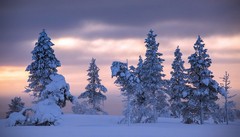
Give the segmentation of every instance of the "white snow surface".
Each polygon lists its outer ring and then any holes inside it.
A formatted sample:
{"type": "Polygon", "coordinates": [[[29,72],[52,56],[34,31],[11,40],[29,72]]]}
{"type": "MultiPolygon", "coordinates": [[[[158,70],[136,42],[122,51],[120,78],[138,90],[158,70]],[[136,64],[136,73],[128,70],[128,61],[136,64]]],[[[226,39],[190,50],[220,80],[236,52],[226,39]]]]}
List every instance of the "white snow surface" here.
{"type": "Polygon", "coordinates": [[[122,118],[121,116],[101,115],[86,115],[68,114],[64,114],[58,126],[28,126],[6,127],[6,119],[0,119],[0,135],[3,137],[66,137],[239,137],[240,131],[240,121],[233,122],[228,125],[222,124],[214,124],[210,122],[206,122],[202,125],[191,124],[191,125],[186,124],[182,124],[180,119],[166,118],[159,118],[157,123],[139,124],[130,124],[129,126],[126,124],[117,124],[122,118]]]}

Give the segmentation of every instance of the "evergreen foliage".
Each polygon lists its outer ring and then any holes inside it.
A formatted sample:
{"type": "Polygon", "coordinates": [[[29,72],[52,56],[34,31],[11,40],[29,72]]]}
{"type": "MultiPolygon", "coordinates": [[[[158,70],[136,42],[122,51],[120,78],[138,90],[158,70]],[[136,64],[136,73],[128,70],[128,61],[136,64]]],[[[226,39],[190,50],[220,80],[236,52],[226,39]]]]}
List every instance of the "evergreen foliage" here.
{"type": "Polygon", "coordinates": [[[176,118],[179,118],[181,115],[181,110],[183,106],[182,102],[182,98],[184,98],[183,93],[187,91],[188,90],[187,85],[187,79],[186,70],[184,67],[184,62],[182,59],[182,54],[180,50],[179,46],[178,46],[174,53],[175,58],[172,64],[171,78],[170,81],[168,92],[170,99],[169,101],[171,106],[170,107],[171,115],[176,118]]]}
{"type": "Polygon", "coordinates": [[[156,43],[155,37],[158,35],[154,34],[152,30],[151,29],[147,35],[148,36],[145,40],[147,50],[145,55],[146,57],[142,65],[141,71],[139,77],[141,84],[143,88],[144,97],[146,101],[147,106],[145,112],[149,114],[147,114],[148,118],[146,118],[145,122],[148,123],[152,123],[157,121],[157,117],[162,113],[160,112],[165,112],[166,108],[167,108],[168,104],[166,100],[166,97],[164,89],[164,85],[165,81],[164,82],[163,78],[166,74],[163,74],[163,67],[162,62],[163,64],[164,59],[161,58],[162,54],[158,52],[159,43],[156,43]]]}
{"type": "Polygon", "coordinates": [[[128,69],[128,65],[125,63],[115,61],[115,62],[112,63],[111,69],[112,73],[112,77],[116,77],[117,78],[114,83],[120,87],[121,93],[124,97],[124,99],[123,101],[125,106],[123,112],[124,118],[119,122],[122,123],[129,123],[127,124],[134,123],[142,123],[145,121],[146,115],[145,107],[146,105],[144,94],[142,92],[140,82],[138,77],[136,76],[135,69],[131,69],[131,70],[128,69]]]}
{"type": "Polygon", "coordinates": [[[188,57],[190,65],[191,65],[188,71],[188,75],[189,75],[188,81],[192,89],[186,93],[184,93],[187,97],[187,101],[185,104],[183,111],[183,122],[186,123],[194,123],[203,124],[204,119],[209,118],[210,116],[214,118],[214,112],[220,107],[215,103],[218,99],[218,93],[223,94],[221,95],[225,96],[225,92],[213,78],[213,75],[209,68],[210,67],[212,62],[209,55],[207,53],[207,49],[204,48],[204,44],[202,39],[198,35],[198,39],[194,45],[195,53],[188,57]]]}
{"type": "Polygon", "coordinates": [[[87,104],[91,106],[89,106],[95,113],[95,111],[99,113],[104,112],[101,107],[102,103],[107,99],[105,95],[102,93],[106,93],[107,92],[107,88],[103,85],[101,84],[101,80],[98,73],[100,69],[97,67],[96,63],[96,59],[93,58],[91,61],[89,69],[88,70],[87,69],[89,78],[87,79],[89,82],[89,84],[85,87],[86,91],[81,94],[78,98],[87,99],[87,104]]]}
{"type": "Polygon", "coordinates": [[[236,118],[235,114],[236,110],[236,103],[233,101],[228,99],[234,98],[232,97],[236,96],[236,94],[232,96],[229,96],[229,89],[231,88],[230,85],[231,81],[230,83],[230,76],[228,72],[226,71],[224,76],[221,78],[223,82],[222,84],[221,82],[221,86],[225,89],[226,93],[226,96],[224,97],[225,101],[224,104],[224,108],[225,109],[221,108],[221,111],[224,116],[223,121],[226,122],[227,126],[229,122],[230,121],[234,121],[235,117],[236,118]]]}
{"type": "Polygon", "coordinates": [[[51,82],[50,75],[58,73],[56,68],[61,66],[60,62],[55,56],[54,51],[52,48],[53,44],[54,45],[51,41],[51,40],[47,35],[44,29],[40,34],[39,39],[38,37],[38,42],[36,42],[34,49],[31,53],[32,53],[32,58],[33,62],[29,65],[27,66],[26,71],[28,71],[30,74],[28,80],[29,84],[26,90],[24,90],[28,93],[30,93],[30,91],[35,98],[36,96],[36,99],[39,99],[41,95],[41,92],[47,87],[45,86],[51,82]]]}
{"type": "Polygon", "coordinates": [[[9,110],[6,114],[6,118],[8,118],[11,113],[15,112],[19,112],[24,108],[24,104],[26,103],[22,102],[22,99],[20,97],[16,97],[11,100],[11,104],[8,104],[9,108],[9,110]]]}
{"type": "MultiPolygon", "coordinates": [[[[239,110],[235,109],[235,102],[227,100],[235,96],[228,96],[228,91],[230,87],[229,74],[226,72],[223,78],[223,83],[221,87],[213,78],[213,73],[208,69],[211,65],[212,61],[208,54],[202,39],[199,35],[193,47],[195,52],[188,57],[189,69],[184,69],[184,62],[182,59],[182,54],[178,46],[174,53],[175,58],[172,64],[171,80],[164,80],[163,65],[162,53],[158,52],[159,45],[156,41],[156,35],[150,30],[145,41],[146,52],[144,61],[140,55],[139,60],[136,68],[133,66],[128,67],[129,64],[115,61],[111,65],[112,77],[116,77],[114,84],[120,87],[121,93],[124,97],[125,106],[123,112],[124,117],[119,123],[152,123],[156,122],[158,117],[168,114],[170,109],[171,115],[176,118],[183,117],[183,122],[190,124],[192,123],[203,124],[206,119],[212,118],[216,124],[226,121],[227,125],[229,120],[233,120],[238,116],[239,110]],[[215,102],[219,99],[217,94],[221,94],[225,99],[225,105],[223,109],[215,102]],[[168,101],[166,91],[170,97],[168,101]]],[[[84,100],[80,103],[76,102],[74,97],[70,93],[70,88],[64,77],[57,73],[57,67],[61,66],[60,62],[55,56],[52,46],[54,45],[43,29],[32,52],[32,58],[33,62],[25,68],[30,74],[28,80],[29,84],[26,88],[25,92],[30,93],[37,99],[35,105],[31,108],[24,108],[24,104],[19,97],[15,97],[9,105],[9,112],[7,112],[11,125],[25,125],[30,124],[35,125],[55,125],[62,114],[61,107],[65,107],[67,99],[75,103],[72,109],[74,113],[85,114],[106,114],[101,107],[107,98],[104,94],[108,89],[102,84],[98,74],[100,69],[96,66],[96,59],[92,58],[88,71],[88,84],[85,88],[85,91],[78,98],[84,100]],[[33,115],[31,118],[27,111],[31,111],[33,115]]]]}
{"type": "Polygon", "coordinates": [[[143,64],[143,60],[141,56],[139,56],[139,58],[136,70],[135,71],[136,76],[140,77],[141,72],[143,64]]]}

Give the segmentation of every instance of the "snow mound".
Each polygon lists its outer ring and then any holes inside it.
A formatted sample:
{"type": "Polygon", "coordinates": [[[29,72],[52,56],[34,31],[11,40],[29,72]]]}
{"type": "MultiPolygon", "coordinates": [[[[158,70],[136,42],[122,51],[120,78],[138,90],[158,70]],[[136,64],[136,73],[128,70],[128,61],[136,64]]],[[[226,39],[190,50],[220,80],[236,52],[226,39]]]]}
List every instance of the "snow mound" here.
{"type": "Polygon", "coordinates": [[[16,112],[14,112],[10,114],[8,120],[7,125],[10,126],[14,126],[20,124],[24,124],[26,120],[26,118],[22,113],[16,112]]]}
{"type": "Polygon", "coordinates": [[[60,108],[53,100],[47,99],[45,100],[44,100],[40,102],[34,106],[32,108],[35,113],[34,118],[33,116],[34,123],[41,125],[43,124],[44,125],[56,125],[58,124],[58,120],[61,118],[62,114],[62,112],[60,108]]]}
{"type": "Polygon", "coordinates": [[[61,119],[62,113],[61,109],[60,108],[55,102],[55,101],[50,99],[46,99],[42,101],[41,101],[36,104],[31,108],[25,108],[21,111],[12,113],[7,120],[7,124],[8,126],[27,125],[58,125],[59,120],[61,119]]]}
{"type": "Polygon", "coordinates": [[[53,74],[49,76],[52,81],[47,86],[46,84],[46,89],[42,91],[41,96],[42,99],[51,98],[49,99],[55,100],[55,101],[60,107],[64,107],[66,103],[66,99],[67,100],[73,101],[74,99],[75,98],[71,95],[69,90],[70,88],[68,83],[66,83],[64,76],[63,76],[59,74],[53,74]]]}

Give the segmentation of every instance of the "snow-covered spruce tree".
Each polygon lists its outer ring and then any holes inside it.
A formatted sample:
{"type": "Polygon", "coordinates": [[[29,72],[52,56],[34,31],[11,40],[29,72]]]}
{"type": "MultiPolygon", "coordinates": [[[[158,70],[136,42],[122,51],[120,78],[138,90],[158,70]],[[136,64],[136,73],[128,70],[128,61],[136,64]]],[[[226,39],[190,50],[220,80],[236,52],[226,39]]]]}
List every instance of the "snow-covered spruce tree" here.
{"type": "Polygon", "coordinates": [[[161,58],[162,54],[158,52],[158,49],[159,43],[156,43],[155,38],[158,35],[154,34],[153,35],[153,30],[150,30],[148,34],[146,35],[148,36],[145,40],[147,50],[145,55],[146,57],[142,65],[141,71],[139,76],[143,89],[145,99],[147,103],[146,109],[145,112],[149,114],[147,114],[148,118],[146,118],[144,122],[148,123],[152,123],[157,121],[158,116],[162,114],[161,113],[165,112],[167,107],[168,107],[168,104],[166,100],[166,95],[164,90],[164,86],[165,80],[164,82],[163,78],[166,74],[163,74],[163,67],[162,62],[165,60],[161,58]]]}
{"type": "MultiPolygon", "coordinates": [[[[146,123],[146,120],[150,118],[149,117],[148,109],[149,111],[148,102],[146,99],[146,93],[144,92],[142,84],[140,80],[142,70],[143,62],[144,62],[141,56],[139,56],[138,65],[137,63],[137,68],[133,70],[130,70],[130,73],[134,76],[132,77],[137,77],[134,79],[136,79],[134,84],[135,88],[135,92],[133,92],[133,94],[131,98],[131,103],[130,101],[131,109],[132,121],[134,123],[146,123]]],[[[132,83],[131,79],[130,82],[131,83],[132,83]]]]}
{"type": "Polygon", "coordinates": [[[50,98],[54,100],[59,107],[64,107],[66,104],[66,100],[74,101],[74,97],[70,94],[69,88],[69,84],[65,83],[65,78],[61,75],[57,73],[57,67],[61,66],[60,62],[55,56],[54,51],[51,46],[55,45],[51,42],[51,40],[47,35],[44,29],[40,34],[38,41],[35,45],[34,49],[32,52],[32,58],[33,62],[26,68],[26,71],[29,71],[30,75],[28,79],[29,84],[25,91],[25,92],[30,93],[34,96],[36,100],[35,102],[50,98]]]}
{"type": "MultiPolygon", "coordinates": [[[[137,116],[135,117],[138,118],[139,122],[141,123],[152,122],[148,120],[151,119],[149,115],[149,114],[153,114],[148,112],[151,108],[149,105],[149,100],[147,100],[148,94],[148,92],[147,91],[142,88],[144,88],[143,85],[142,81],[140,79],[140,83],[136,84],[138,85],[138,89],[133,96],[133,99],[131,103],[132,104],[132,108],[134,108],[136,109],[132,109],[132,114],[137,116]],[[136,113],[133,113],[134,112],[136,113]]],[[[165,116],[168,111],[166,106],[169,106],[166,104],[161,102],[162,100],[165,101],[166,96],[162,95],[156,97],[157,101],[156,111],[157,110],[161,110],[159,111],[158,112],[158,116],[165,116]]],[[[142,71],[143,64],[144,62],[141,56],[139,56],[139,60],[137,66],[137,68],[132,72],[134,73],[136,77],[141,78],[143,74],[144,75],[145,75],[142,71]]],[[[167,81],[162,81],[163,83],[167,81]]]]}
{"type": "Polygon", "coordinates": [[[134,66],[130,66],[129,69],[130,72],[137,77],[140,77],[141,72],[140,74],[142,68],[143,62],[143,60],[141,56],[139,56],[139,58],[138,63],[136,69],[134,66]]]}
{"type": "Polygon", "coordinates": [[[140,77],[142,67],[143,63],[143,60],[141,56],[139,56],[139,58],[136,70],[135,71],[135,72],[138,77],[140,77]]]}
{"type": "Polygon", "coordinates": [[[89,82],[89,84],[85,87],[86,91],[81,94],[78,98],[87,99],[87,104],[91,106],[88,107],[91,108],[91,114],[106,114],[101,107],[102,103],[107,99],[105,95],[102,93],[106,93],[107,92],[107,88],[103,85],[101,84],[101,80],[98,73],[100,69],[97,67],[96,63],[96,59],[92,58],[89,69],[88,70],[87,69],[89,78],[87,79],[89,82]]]}
{"type": "Polygon", "coordinates": [[[223,98],[225,99],[224,106],[224,123],[225,121],[227,125],[228,124],[230,119],[230,121],[234,121],[235,117],[234,114],[235,116],[234,111],[235,111],[234,109],[236,106],[235,102],[231,100],[228,100],[234,97],[235,95],[236,97],[236,94],[231,96],[229,96],[229,89],[231,88],[230,85],[230,76],[228,72],[226,71],[224,76],[221,78],[223,82],[222,84],[221,82],[221,86],[225,89],[226,93],[226,96],[223,98]]]}
{"type": "Polygon", "coordinates": [[[60,62],[55,56],[54,51],[52,48],[53,44],[54,45],[51,41],[51,40],[47,35],[44,29],[40,34],[39,39],[38,37],[38,42],[36,42],[34,49],[31,53],[32,53],[32,58],[33,62],[29,65],[27,66],[26,71],[29,71],[30,75],[28,79],[29,84],[26,90],[24,90],[28,93],[30,93],[31,92],[34,97],[38,100],[40,98],[41,94],[41,92],[47,87],[45,86],[51,82],[50,75],[58,73],[56,68],[61,66],[60,62]]]}
{"type": "Polygon", "coordinates": [[[112,73],[112,77],[116,77],[117,78],[114,83],[120,87],[121,93],[122,94],[124,98],[123,103],[124,101],[125,105],[123,112],[124,118],[119,122],[122,123],[129,123],[127,124],[134,123],[144,123],[146,118],[148,118],[146,110],[147,105],[145,99],[144,94],[141,89],[142,89],[139,79],[134,71],[129,70],[128,67],[127,63],[125,63],[114,61],[112,64],[111,69],[112,73]]]}
{"type": "Polygon", "coordinates": [[[186,83],[187,85],[187,77],[186,70],[184,67],[184,62],[182,59],[182,54],[180,50],[179,46],[178,46],[174,53],[175,58],[172,64],[172,68],[173,70],[171,72],[171,77],[169,86],[168,93],[170,97],[170,100],[169,100],[171,107],[170,105],[171,114],[173,117],[178,118],[181,116],[182,103],[181,98],[183,98],[183,92],[187,92],[185,91],[188,90],[186,83]]]}
{"type": "Polygon", "coordinates": [[[24,108],[24,104],[26,103],[22,102],[22,99],[20,97],[16,97],[11,100],[11,104],[8,104],[9,108],[9,110],[6,114],[6,118],[8,118],[11,113],[15,112],[19,112],[24,108]]]}
{"type": "Polygon", "coordinates": [[[215,103],[218,99],[218,93],[225,96],[226,94],[224,89],[220,87],[218,83],[214,80],[213,79],[213,75],[209,68],[210,67],[212,62],[208,54],[207,53],[207,49],[204,48],[204,44],[202,39],[198,35],[198,39],[194,45],[195,53],[188,57],[190,65],[191,65],[189,69],[188,70],[188,81],[192,88],[188,93],[184,93],[188,100],[185,105],[183,111],[183,122],[186,123],[194,123],[203,124],[204,119],[208,118],[211,116],[214,120],[217,124],[218,123],[217,119],[213,116],[214,112],[220,107],[215,103]]]}

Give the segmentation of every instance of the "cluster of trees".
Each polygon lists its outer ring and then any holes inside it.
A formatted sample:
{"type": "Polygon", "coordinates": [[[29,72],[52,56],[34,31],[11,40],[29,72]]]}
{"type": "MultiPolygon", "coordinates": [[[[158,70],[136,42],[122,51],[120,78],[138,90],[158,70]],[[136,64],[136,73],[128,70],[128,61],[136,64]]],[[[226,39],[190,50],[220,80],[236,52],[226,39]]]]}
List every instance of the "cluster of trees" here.
{"type": "MultiPolygon", "coordinates": [[[[213,74],[209,69],[212,63],[200,35],[194,45],[195,52],[187,58],[191,68],[185,69],[179,46],[174,53],[175,58],[172,64],[171,80],[164,79],[163,66],[164,59],[162,57],[162,53],[158,52],[159,44],[155,39],[157,35],[150,30],[145,40],[146,52],[144,61],[140,55],[139,60],[136,68],[125,63],[114,61],[111,67],[112,77],[116,77],[115,84],[119,85],[121,92],[124,97],[125,106],[123,111],[124,117],[119,123],[151,123],[156,122],[158,117],[163,116],[182,117],[184,123],[194,123],[203,124],[204,120],[211,118],[217,123],[228,121],[233,119],[233,115],[234,101],[228,100],[234,96],[228,96],[229,84],[230,84],[228,72],[223,78],[224,83],[221,87],[213,78],[213,74]],[[221,109],[216,102],[219,94],[225,97],[225,107],[221,109]]],[[[79,103],[76,98],[70,92],[70,86],[65,80],[64,76],[58,74],[57,67],[61,66],[60,61],[55,56],[52,46],[54,45],[43,29],[32,52],[32,58],[33,62],[25,68],[30,74],[28,80],[29,84],[24,92],[29,93],[35,98],[33,107],[24,107],[24,104],[19,97],[14,98],[9,106],[9,110],[7,114],[10,126],[21,125],[56,125],[62,113],[61,108],[65,107],[66,101],[70,101],[74,104],[72,108],[74,113],[83,114],[108,114],[101,108],[103,103],[108,98],[103,94],[107,92],[107,88],[101,84],[101,80],[98,73],[100,69],[96,66],[96,59],[92,58],[88,71],[88,83],[84,92],[78,98],[83,100],[79,103]]]]}
{"type": "Polygon", "coordinates": [[[24,104],[19,97],[14,98],[9,106],[9,112],[7,112],[7,117],[9,120],[9,126],[22,125],[56,125],[58,120],[62,113],[61,108],[65,107],[68,100],[75,104],[74,108],[74,112],[78,112],[82,114],[97,114],[101,112],[107,114],[101,108],[101,102],[106,101],[106,96],[102,94],[108,91],[101,83],[98,75],[99,69],[96,64],[94,59],[92,59],[88,72],[89,80],[88,78],[89,84],[85,87],[86,91],[78,97],[85,99],[84,103],[79,104],[76,98],[70,92],[70,87],[68,83],[67,84],[63,75],[57,73],[57,67],[60,67],[61,65],[60,61],[55,57],[54,51],[52,48],[53,44],[49,38],[46,33],[44,29],[40,34],[38,41],[35,45],[34,49],[31,53],[33,62],[27,66],[26,70],[30,73],[28,80],[29,84],[26,88],[25,92],[30,94],[34,96],[33,107],[24,107],[24,104]]]}
{"type": "Polygon", "coordinates": [[[215,102],[219,99],[218,94],[222,95],[227,101],[227,88],[219,85],[213,78],[213,74],[209,69],[212,62],[208,54],[202,39],[198,36],[197,40],[193,47],[194,47],[195,52],[188,57],[190,68],[186,69],[184,66],[184,62],[182,58],[182,54],[178,45],[174,53],[175,57],[172,66],[171,76],[170,80],[164,79],[165,74],[163,72],[163,64],[162,53],[158,52],[159,43],[157,43],[155,39],[157,35],[150,30],[145,40],[146,52],[144,61],[140,55],[139,62],[136,68],[132,66],[128,67],[128,63],[116,62],[118,61],[113,62],[111,67],[112,73],[112,77],[117,77],[115,84],[119,85],[123,96],[125,97],[124,101],[126,106],[123,112],[125,118],[120,122],[125,123],[149,123],[156,122],[159,116],[165,116],[169,114],[173,117],[179,118],[182,117],[183,124],[184,123],[192,124],[191,123],[203,124],[204,120],[211,118],[213,119],[215,123],[220,123],[224,121],[228,121],[227,111],[230,105],[226,103],[224,113],[220,113],[221,109],[219,105],[215,102]]]}

